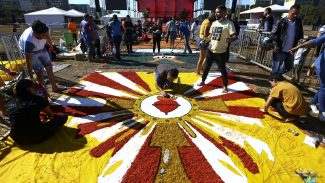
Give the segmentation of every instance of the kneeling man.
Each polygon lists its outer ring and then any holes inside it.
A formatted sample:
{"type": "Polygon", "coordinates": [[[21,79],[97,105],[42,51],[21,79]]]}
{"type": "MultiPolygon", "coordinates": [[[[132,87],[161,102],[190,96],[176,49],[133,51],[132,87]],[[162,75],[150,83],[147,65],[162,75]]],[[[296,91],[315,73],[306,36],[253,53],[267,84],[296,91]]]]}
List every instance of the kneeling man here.
{"type": "MultiPolygon", "coordinates": [[[[161,94],[165,97],[169,97],[169,95],[163,90],[166,89],[172,89],[174,85],[173,81],[178,78],[179,71],[175,68],[170,65],[164,64],[159,64],[156,69],[155,71],[156,81],[156,88],[161,91],[161,94]]],[[[178,82],[179,83],[180,83],[179,79],[178,82]]]]}
{"type": "Polygon", "coordinates": [[[269,82],[271,83],[272,87],[270,94],[265,104],[264,108],[264,112],[268,113],[267,112],[270,106],[272,106],[283,118],[284,122],[292,122],[298,119],[300,115],[301,116],[306,114],[307,104],[302,94],[297,87],[291,84],[292,83],[285,82],[283,76],[280,74],[271,74],[269,78],[269,82]]]}

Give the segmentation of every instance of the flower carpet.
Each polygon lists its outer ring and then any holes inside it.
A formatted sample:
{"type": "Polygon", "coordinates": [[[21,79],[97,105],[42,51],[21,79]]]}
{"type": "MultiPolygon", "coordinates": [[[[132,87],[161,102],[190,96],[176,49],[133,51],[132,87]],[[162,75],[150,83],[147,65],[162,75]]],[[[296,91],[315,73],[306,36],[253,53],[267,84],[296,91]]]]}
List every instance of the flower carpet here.
{"type": "Polygon", "coordinates": [[[222,93],[222,80],[218,72],[209,74],[205,86],[196,86],[201,80],[199,76],[193,73],[180,73],[182,85],[176,85],[171,98],[162,98],[155,86],[155,78],[153,73],[137,72],[94,72],[82,79],[78,85],[71,88],[68,92],[57,99],[52,106],[54,112],[64,112],[69,114],[69,119],[63,128],[48,140],[38,145],[18,147],[9,137],[1,149],[0,162],[0,182],[133,182],[227,182],[231,183],[252,182],[303,182],[302,178],[297,174],[297,170],[302,169],[311,170],[318,173],[317,182],[324,181],[325,150],[321,147],[314,148],[303,143],[306,135],[298,128],[292,124],[280,123],[276,114],[265,114],[260,110],[264,105],[264,100],[233,74],[229,74],[229,90],[227,94],[222,93]],[[298,132],[297,136],[287,130],[298,132]]]}

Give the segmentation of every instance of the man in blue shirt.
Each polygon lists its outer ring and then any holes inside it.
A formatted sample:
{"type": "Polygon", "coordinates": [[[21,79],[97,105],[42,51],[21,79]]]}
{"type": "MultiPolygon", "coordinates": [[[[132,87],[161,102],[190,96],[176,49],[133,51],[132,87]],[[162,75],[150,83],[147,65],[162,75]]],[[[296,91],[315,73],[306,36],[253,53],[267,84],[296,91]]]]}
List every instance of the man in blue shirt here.
{"type": "Polygon", "coordinates": [[[113,20],[108,24],[107,31],[108,37],[113,40],[115,51],[115,56],[118,61],[121,61],[120,54],[120,46],[122,38],[122,35],[124,31],[121,21],[119,21],[117,16],[115,13],[113,16],[113,20]]]}
{"type": "Polygon", "coordinates": [[[297,45],[299,40],[303,38],[303,33],[302,20],[298,17],[300,10],[300,5],[292,5],[288,13],[288,16],[279,20],[276,25],[273,29],[271,33],[270,37],[273,42],[275,46],[273,54],[272,73],[278,73],[283,74],[291,70],[293,66],[293,62],[294,60],[293,55],[289,53],[289,50],[297,45]]]}
{"type": "Polygon", "coordinates": [[[274,20],[271,13],[272,13],[272,9],[268,7],[267,7],[264,12],[265,19],[264,23],[264,27],[263,32],[271,32],[273,27],[274,21],[274,20]]]}
{"type": "Polygon", "coordinates": [[[187,22],[186,23],[185,19],[182,19],[180,23],[179,30],[180,28],[180,33],[181,31],[184,36],[184,53],[183,51],[184,55],[188,49],[189,53],[192,53],[192,51],[189,44],[190,34],[189,26],[187,22]]]}
{"type": "MultiPolygon", "coordinates": [[[[320,86],[320,87],[313,99],[317,101],[319,106],[319,120],[321,121],[325,121],[325,53],[323,50],[322,54],[319,55],[314,64],[316,69],[316,73],[319,80],[320,86]]],[[[291,49],[290,52],[292,53],[296,51],[300,48],[303,48],[317,46],[325,43],[325,34],[320,37],[304,43],[296,47],[291,49]]]]}
{"type": "Polygon", "coordinates": [[[86,45],[88,49],[87,51],[88,53],[88,61],[93,61],[95,53],[95,48],[96,40],[93,27],[91,21],[91,17],[89,14],[85,14],[84,16],[84,20],[81,21],[80,26],[82,30],[82,34],[83,40],[86,45]]]}

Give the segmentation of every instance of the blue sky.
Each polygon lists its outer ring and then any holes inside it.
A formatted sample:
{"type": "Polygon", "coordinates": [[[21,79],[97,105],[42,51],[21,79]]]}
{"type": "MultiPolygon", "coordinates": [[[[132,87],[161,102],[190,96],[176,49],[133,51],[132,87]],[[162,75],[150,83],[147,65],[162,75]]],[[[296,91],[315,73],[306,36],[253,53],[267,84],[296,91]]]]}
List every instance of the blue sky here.
{"type": "MultiPolygon", "coordinates": [[[[72,4],[89,4],[89,0],[69,0],[69,3],[72,4]]],[[[249,4],[250,0],[242,0],[242,4],[249,4]]]]}

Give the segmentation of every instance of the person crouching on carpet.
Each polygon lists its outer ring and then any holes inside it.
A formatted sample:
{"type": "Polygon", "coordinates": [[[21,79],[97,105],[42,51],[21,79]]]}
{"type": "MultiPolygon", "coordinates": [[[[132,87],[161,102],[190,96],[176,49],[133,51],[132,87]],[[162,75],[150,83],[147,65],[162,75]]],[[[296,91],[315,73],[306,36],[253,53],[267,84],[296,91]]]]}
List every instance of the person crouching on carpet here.
{"type": "Polygon", "coordinates": [[[155,82],[156,87],[161,93],[164,97],[169,97],[169,95],[163,90],[166,89],[172,89],[174,85],[173,81],[177,79],[178,78],[178,84],[180,84],[180,79],[178,76],[179,72],[178,70],[170,65],[164,64],[159,64],[156,69],[155,71],[156,83],[155,82]]]}
{"type": "Polygon", "coordinates": [[[22,145],[36,144],[46,140],[52,136],[55,132],[59,130],[62,125],[66,122],[68,117],[64,114],[60,115],[54,115],[50,108],[49,103],[45,98],[37,95],[35,85],[33,81],[28,79],[20,79],[14,89],[15,96],[7,103],[6,108],[8,112],[11,129],[10,136],[17,144],[22,145]],[[41,112],[45,112],[46,116],[42,121],[40,116],[41,112]]]}
{"type": "Polygon", "coordinates": [[[267,113],[270,106],[272,106],[279,114],[283,119],[284,122],[293,122],[299,118],[299,116],[305,115],[307,110],[307,104],[302,94],[298,88],[290,83],[284,81],[283,75],[275,73],[270,75],[269,80],[272,86],[272,88],[264,106],[264,112],[267,113]]]}

